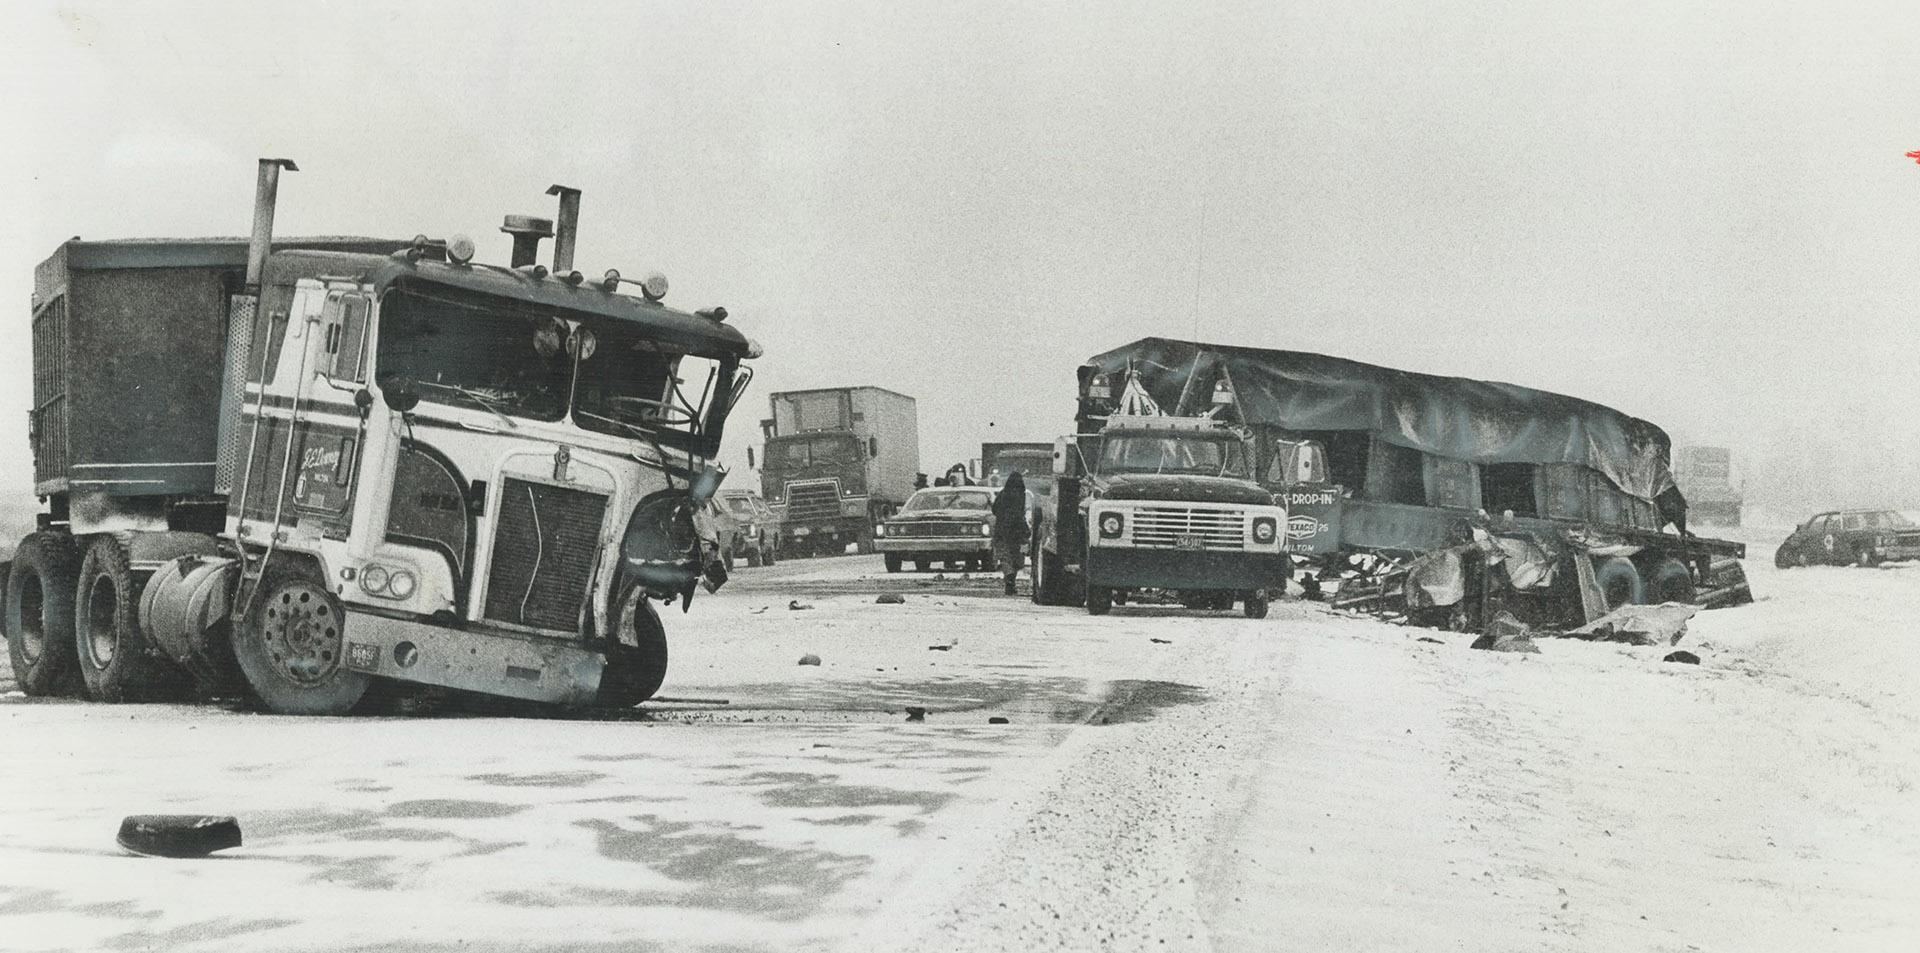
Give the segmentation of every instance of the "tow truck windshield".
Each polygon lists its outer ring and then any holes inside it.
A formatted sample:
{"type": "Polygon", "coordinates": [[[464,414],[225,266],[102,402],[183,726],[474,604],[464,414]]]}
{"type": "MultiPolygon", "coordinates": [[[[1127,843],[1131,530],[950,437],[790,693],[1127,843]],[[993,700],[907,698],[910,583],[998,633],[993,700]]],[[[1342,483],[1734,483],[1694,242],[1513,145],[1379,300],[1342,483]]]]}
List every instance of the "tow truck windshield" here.
{"type": "Polygon", "coordinates": [[[1103,475],[1130,474],[1182,474],[1248,478],[1250,472],[1242,443],[1232,436],[1197,433],[1155,433],[1151,434],[1110,434],[1103,441],[1100,470],[1103,475]]]}
{"type": "Polygon", "coordinates": [[[448,288],[401,285],[383,297],[375,374],[381,388],[413,388],[423,401],[484,409],[499,417],[554,422],[565,420],[586,430],[686,446],[691,440],[717,432],[733,368],[727,363],[678,351],[646,336],[644,328],[599,315],[555,310],[448,288]]]}

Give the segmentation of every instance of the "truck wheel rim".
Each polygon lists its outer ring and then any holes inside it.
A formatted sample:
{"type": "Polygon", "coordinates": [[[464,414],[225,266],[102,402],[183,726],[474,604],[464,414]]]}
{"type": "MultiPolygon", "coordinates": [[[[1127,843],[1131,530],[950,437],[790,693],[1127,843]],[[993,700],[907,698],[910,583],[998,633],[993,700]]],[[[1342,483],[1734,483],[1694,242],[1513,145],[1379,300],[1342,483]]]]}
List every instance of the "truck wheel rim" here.
{"type": "Polygon", "coordinates": [[[113,579],[104,572],[95,576],[88,589],[87,652],[95,669],[103,669],[111,665],[117,653],[117,622],[118,592],[113,579]]]}
{"type": "Polygon", "coordinates": [[[262,618],[262,634],[265,648],[277,672],[298,684],[311,686],[323,683],[337,671],[341,656],[341,621],[324,590],[309,582],[297,582],[279,588],[270,597],[262,618]]]}

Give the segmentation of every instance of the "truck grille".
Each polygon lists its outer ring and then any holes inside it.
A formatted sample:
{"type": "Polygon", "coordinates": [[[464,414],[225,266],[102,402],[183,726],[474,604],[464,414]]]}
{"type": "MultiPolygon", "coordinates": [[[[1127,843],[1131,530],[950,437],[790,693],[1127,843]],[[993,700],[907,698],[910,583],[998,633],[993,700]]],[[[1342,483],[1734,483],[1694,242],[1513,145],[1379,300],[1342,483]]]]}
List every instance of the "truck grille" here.
{"type": "Polygon", "coordinates": [[[1154,506],[1135,509],[1131,514],[1132,543],[1137,546],[1174,548],[1180,536],[1197,535],[1208,549],[1244,549],[1245,511],[1234,509],[1199,509],[1179,507],[1154,506]]]}
{"type": "Polygon", "coordinates": [[[787,488],[787,519],[791,522],[804,522],[835,519],[839,516],[840,497],[837,480],[814,483],[789,484],[787,488]]]}
{"type": "Polygon", "coordinates": [[[608,498],[599,494],[508,478],[504,483],[484,611],[486,618],[510,624],[567,632],[578,632],[582,610],[597,561],[601,529],[608,498]]]}
{"type": "Polygon", "coordinates": [[[979,521],[932,521],[923,521],[889,524],[886,531],[889,536],[910,537],[930,537],[981,536],[979,521]]]}

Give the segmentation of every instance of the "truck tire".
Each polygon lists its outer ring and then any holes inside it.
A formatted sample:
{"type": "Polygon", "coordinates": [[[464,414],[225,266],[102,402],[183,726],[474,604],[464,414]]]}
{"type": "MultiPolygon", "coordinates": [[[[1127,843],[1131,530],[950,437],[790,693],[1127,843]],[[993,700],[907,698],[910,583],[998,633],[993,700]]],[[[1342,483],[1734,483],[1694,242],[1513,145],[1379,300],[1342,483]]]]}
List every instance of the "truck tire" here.
{"type": "Polygon", "coordinates": [[[1646,584],[1647,601],[1656,604],[1671,602],[1693,604],[1697,597],[1697,591],[1690,571],[1685,563],[1675,557],[1666,557],[1659,561],[1648,576],[1646,584]]]}
{"type": "Polygon", "coordinates": [[[1263,619],[1268,616],[1269,602],[1267,597],[1263,592],[1248,592],[1243,599],[1243,611],[1245,616],[1250,619],[1263,619]]]}
{"type": "Polygon", "coordinates": [[[1646,591],[1643,580],[1638,570],[1630,560],[1622,556],[1613,556],[1602,560],[1595,568],[1595,578],[1609,612],[1627,604],[1641,604],[1645,602],[1646,591]]]}
{"type": "Polygon", "coordinates": [[[595,702],[597,708],[630,708],[653,697],[663,684],[668,665],[668,648],[663,624],[649,600],[642,595],[629,613],[637,645],[630,646],[617,640],[609,651],[595,702]]]}
{"type": "Polygon", "coordinates": [[[1050,606],[1068,605],[1070,600],[1066,585],[1064,565],[1058,554],[1043,549],[1041,529],[1036,522],[1031,534],[1033,586],[1031,599],[1036,604],[1050,606]]]}
{"type": "Polygon", "coordinates": [[[8,649],[14,677],[21,691],[30,696],[54,695],[67,688],[75,667],[75,642],[72,615],[76,585],[73,548],[68,538],[61,534],[35,533],[22,540],[15,552],[7,582],[5,620],[8,649]]]}
{"type": "Polygon", "coordinates": [[[87,546],[78,572],[74,610],[75,652],[78,669],[88,694],[95,700],[111,703],[162,700],[179,697],[185,688],[185,674],[154,650],[140,626],[138,599],[142,581],[131,570],[124,546],[112,535],[100,535],[87,546]]]}
{"type": "Polygon", "coordinates": [[[776,564],[777,558],[777,553],[780,543],[777,539],[763,546],[761,558],[763,566],[771,567],[776,564]]]}
{"type": "Polygon", "coordinates": [[[1099,616],[1108,614],[1111,610],[1113,593],[1109,588],[1089,584],[1086,588],[1085,606],[1089,615],[1099,616]]]}
{"type": "Polygon", "coordinates": [[[342,715],[351,710],[367,691],[371,677],[345,668],[346,621],[341,604],[315,571],[304,564],[283,561],[270,564],[250,597],[251,606],[232,632],[233,651],[247,686],[261,706],[274,713],[294,715],[342,715]]]}

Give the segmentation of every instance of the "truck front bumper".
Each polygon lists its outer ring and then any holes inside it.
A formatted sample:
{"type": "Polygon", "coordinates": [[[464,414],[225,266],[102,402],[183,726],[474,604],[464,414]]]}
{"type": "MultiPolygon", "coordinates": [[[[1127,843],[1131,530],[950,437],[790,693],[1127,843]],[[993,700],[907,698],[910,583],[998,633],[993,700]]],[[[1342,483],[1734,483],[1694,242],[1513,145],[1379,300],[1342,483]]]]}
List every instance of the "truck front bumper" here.
{"type": "Polygon", "coordinates": [[[415,621],[357,611],[349,605],[345,668],[403,681],[540,702],[569,705],[590,705],[595,699],[604,666],[604,656],[574,641],[511,631],[479,628],[451,629],[415,621]]]}
{"type": "Polygon", "coordinates": [[[1083,572],[1088,584],[1109,588],[1157,588],[1183,590],[1225,590],[1242,591],[1283,587],[1291,567],[1287,554],[1220,550],[1179,550],[1159,548],[1093,546],[1089,550],[1083,572]]]}

